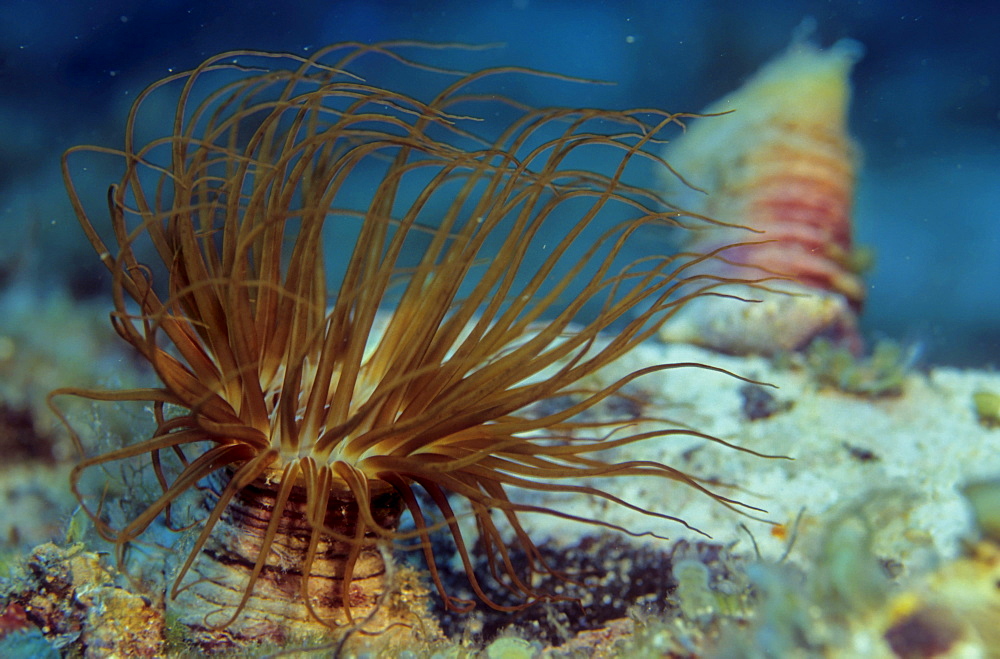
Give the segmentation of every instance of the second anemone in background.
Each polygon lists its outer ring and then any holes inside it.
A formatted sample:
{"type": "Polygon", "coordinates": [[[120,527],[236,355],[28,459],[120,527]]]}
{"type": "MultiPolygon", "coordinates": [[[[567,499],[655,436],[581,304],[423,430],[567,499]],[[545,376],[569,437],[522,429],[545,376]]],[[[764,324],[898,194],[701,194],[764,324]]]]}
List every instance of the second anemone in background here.
{"type": "Polygon", "coordinates": [[[691,305],[664,326],[663,337],[669,341],[683,341],[734,354],[773,354],[805,348],[815,337],[825,337],[857,354],[863,348],[856,319],[867,292],[859,274],[870,259],[869,252],[855,248],[852,217],[858,149],[847,133],[847,114],[850,98],[849,72],[862,53],[861,44],[845,39],[822,51],[799,34],[785,53],[766,65],[739,89],[707,107],[705,113],[723,115],[700,121],[666,150],[665,157],[699,190],[679,183],[674,176],[664,181],[667,194],[690,207],[728,225],[705,225],[685,234],[680,243],[693,252],[706,252],[739,241],[748,243],[747,229],[753,230],[756,242],[731,249],[706,264],[704,270],[725,277],[758,277],[767,273],[784,278],[769,284],[773,291],[727,286],[725,293],[755,299],[754,305],[723,297],[705,298],[691,305]]]}

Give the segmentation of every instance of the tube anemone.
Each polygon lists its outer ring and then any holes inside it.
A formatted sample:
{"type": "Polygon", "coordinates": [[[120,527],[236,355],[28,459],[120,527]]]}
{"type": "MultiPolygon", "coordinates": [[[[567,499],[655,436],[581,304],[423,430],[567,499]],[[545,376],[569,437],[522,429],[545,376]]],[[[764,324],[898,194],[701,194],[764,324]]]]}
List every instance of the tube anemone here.
{"type": "Polygon", "coordinates": [[[72,474],[72,487],[102,536],[116,545],[118,557],[186,492],[205,489],[204,517],[169,589],[170,598],[188,597],[199,618],[189,624],[251,637],[299,620],[331,627],[360,624],[377,609],[386,587],[382,545],[405,543],[423,549],[432,582],[452,610],[474,605],[446,593],[433,555],[432,534],[450,533],[474,593],[494,608],[472,567],[468,540],[455,501],[464,500],[495,578],[529,604],[552,596],[533,587],[533,574],[560,572],[545,562],[518,519],[523,513],[541,513],[623,531],[612,524],[526,503],[511,491],[558,492],[601,498],[654,517],[676,519],[665,512],[642,508],[588,483],[599,477],[649,477],[684,483],[735,509],[743,506],[676,468],[650,461],[607,461],[614,448],[679,433],[714,439],[689,429],[585,414],[641,376],[685,364],[652,365],[607,384],[590,377],[654,334],[686,301],[709,294],[726,279],[689,273],[691,266],[717,255],[686,254],[628,261],[626,251],[644,226],[682,225],[682,215],[625,178],[637,162],[666,164],[649,149],[685,116],[647,110],[533,109],[483,90],[525,75],[565,83],[567,78],[510,67],[463,75],[414,63],[402,55],[414,44],[341,44],[306,58],[255,52],[228,52],[152,85],[137,98],[127,120],[124,150],[77,146],[63,157],[64,178],[80,224],[112,276],[113,327],[153,368],[162,386],[118,391],[64,389],[54,392],[103,401],[138,402],[151,409],[156,427],[150,438],[82,460],[72,474]],[[118,529],[80,480],[89,470],[146,456],[160,488],[156,500],[118,529]],[[91,220],[73,184],[69,162],[80,152],[108,154],[124,160],[124,175],[109,191],[110,242],[91,220]],[[374,58],[436,82],[436,91],[418,98],[370,84],[352,70],[374,58]],[[150,97],[181,87],[170,134],[143,143],[136,134],[150,97]],[[513,118],[495,135],[477,118],[493,112],[513,118]],[[591,161],[611,162],[604,174],[579,165],[591,161]],[[511,561],[511,544],[528,556],[524,565],[511,561]],[[398,527],[408,513],[412,528],[398,527]]]}

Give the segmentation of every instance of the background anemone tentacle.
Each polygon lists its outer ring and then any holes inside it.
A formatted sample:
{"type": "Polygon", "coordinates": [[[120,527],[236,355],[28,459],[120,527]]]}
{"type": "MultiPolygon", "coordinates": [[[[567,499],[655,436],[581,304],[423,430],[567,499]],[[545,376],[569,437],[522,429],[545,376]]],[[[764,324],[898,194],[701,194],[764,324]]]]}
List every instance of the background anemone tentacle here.
{"type": "Polygon", "coordinates": [[[649,516],[680,521],[666,513],[638,506],[588,483],[598,477],[667,479],[693,488],[736,510],[759,510],[715,491],[715,483],[653,461],[608,459],[620,446],[681,433],[739,448],[697,431],[628,418],[595,421],[584,416],[641,375],[697,364],[651,366],[602,385],[587,385],[588,378],[650,337],[685,304],[738,280],[696,270],[728,249],[629,260],[628,249],[647,228],[697,223],[630,180],[637,165],[665,163],[649,150],[686,116],[647,110],[537,109],[492,94],[490,86],[524,76],[543,76],[558,84],[579,83],[572,78],[509,67],[465,75],[416,63],[401,53],[421,46],[340,44],[305,57],[243,51],[214,56],[191,72],[170,76],[142,92],[129,112],[124,150],[74,147],[62,159],[67,187],[85,234],[113,276],[113,327],[152,367],[163,386],[111,392],[67,388],[54,393],[152,406],[156,428],[148,439],[83,460],[72,475],[73,489],[101,534],[116,545],[118,557],[182,496],[211,479],[215,494],[205,500],[203,522],[169,592],[186,606],[180,620],[206,634],[225,626],[233,636],[280,635],[281,618],[331,627],[370,623],[388,585],[360,586],[362,576],[377,574],[380,542],[416,540],[426,556],[433,580],[449,608],[472,604],[448,594],[437,572],[430,534],[448,529],[475,593],[489,605],[508,611],[556,596],[533,587],[534,573],[556,574],[521,526],[519,514],[542,513],[624,531],[616,525],[514,500],[511,491],[576,493],[601,498],[649,516]],[[120,529],[103,514],[86,478],[98,467],[147,455],[161,493],[120,529]],[[126,171],[110,191],[111,236],[96,223],[75,189],[72,163],[83,152],[123,159],[126,171]],[[349,70],[367,57],[405,68],[438,93],[427,101],[380,87],[349,70]],[[473,571],[462,518],[472,516],[493,577],[524,599],[516,608],[491,600],[473,571]],[[180,85],[170,133],[141,139],[144,107],[180,85]],[[507,128],[492,135],[475,117],[487,111],[512,114],[507,128]],[[530,406],[567,397],[573,401],[560,410],[534,415],[530,406]],[[611,153],[612,166],[605,173],[588,167],[592,155],[611,153]],[[348,499],[356,503],[350,520],[330,513],[348,499]],[[553,223],[561,228],[557,240],[540,241],[539,232],[553,223]],[[514,564],[508,542],[524,552],[527,564],[514,564]],[[413,529],[396,528],[403,509],[409,512],[413,529]],[[271,517],[253,526],[239,520],[263,512],[271,517]]]}

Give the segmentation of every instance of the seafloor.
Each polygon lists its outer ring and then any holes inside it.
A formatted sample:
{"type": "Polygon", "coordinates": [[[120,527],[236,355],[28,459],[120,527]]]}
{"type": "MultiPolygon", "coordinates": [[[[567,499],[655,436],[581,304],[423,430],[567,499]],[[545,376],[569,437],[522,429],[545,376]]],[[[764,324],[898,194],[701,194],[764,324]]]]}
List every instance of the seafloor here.
{"type": "MultiPolygon", "coordinates": [[[[650,363],[695,363],[713,366],[767,385],[753,384],[724,373],[695,366],[664,371],[636,382],[614,410],[713,435],[731,446],[684,434],[657,438],[618,451],[615,460],[656,460],[700,478],[710,490],[753,508],[732,509],[687,485],[656,479],[613,479],[597,485],[637,505],[685,520],[690,526],[640,515],[605,501],[564,495],[530,502],[633,531],[636,537],[542,515],[524,516],[525,527],[540,548],[583,586],[556,585],[556,591],[583,601],[536,605],[521,613],[445,614],[418,561],[399,556],[412,606],[426,608],[441,627],[406,642],[409,656],[573,656],[868,657],[1000,656],[1000,556],[997,506],[1000,472],[1000,415],[991,394],[1000,395],[1000,376],[992,372],[914,365],[905,348],[891,347],[877,360],[853,360],[828,347],[775,359],[730,357],[687,346],[649,343],[600,375],[610,379],[650,363]]],[[[68,474],[77,459],[65,433],[45,404],[46,393],[58,385],[117,386],[142,377],[135,362],[115,344],[100,309],[14,287],[3,296],[0,320],[0,441],[4,457],[0,477],[4,508],[0,529],[5,577],[0,592],[0,656],[178,656],[198,651],[164,612],[163,552],[149,548],[176,542],[176,535],[162,531],[138,554],[146,564],[127,579],[117,572],[109,549],[77,513],[68,474]]],[[[396,652],[376,636],[358,636],[345,646],[315,641],[311,653],[362,656],[396,652]]],[[[95,436],[135,431],[130,418],[92,410],[89,403],[67,411],[78,419],[93,419],[95,436]]],[[[253,657],[281,650],[276,646],[228,650],[253,657]]],[[[143,494],[111,488],[107,505],[143,494]]],[[[446,584],[462,584],[443,561],[446,584]]]]}

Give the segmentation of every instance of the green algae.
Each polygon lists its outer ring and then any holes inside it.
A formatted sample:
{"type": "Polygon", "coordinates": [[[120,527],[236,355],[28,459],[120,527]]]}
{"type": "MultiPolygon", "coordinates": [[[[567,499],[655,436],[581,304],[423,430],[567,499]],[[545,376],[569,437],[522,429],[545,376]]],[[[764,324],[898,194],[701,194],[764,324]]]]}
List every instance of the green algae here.
{"type": "Polygon", "coordinates": [[[1000,543],[1000,478],[969,483],[962,488],[962,493],[971,507],[977,527],[985,538],[1000,543]]]}
{"type": "MultiPolygon", "coordinates": [[[[824,338],[818,338],[811,343],[802,356],[806,367],[820,385],[848,393],[868,397],[894,396],[902,394],[905,381],[911,370],[916,352],[892,340],[881,340],[875,343],[869,356],[858,356],[845,347],[824,338]]],[[[792,357],[786,356],[776,361],[778,366],[788,366],[792,357]]]]}
{"type": "Polygon", "coordinates": [[[985,427],[990,428],[1000,427],[1000,394],[985,390],[978,390],[973,395],[973,403],[979,423],[985,427]]]}

